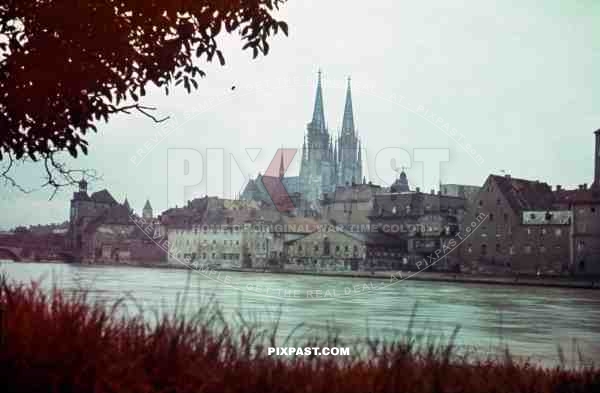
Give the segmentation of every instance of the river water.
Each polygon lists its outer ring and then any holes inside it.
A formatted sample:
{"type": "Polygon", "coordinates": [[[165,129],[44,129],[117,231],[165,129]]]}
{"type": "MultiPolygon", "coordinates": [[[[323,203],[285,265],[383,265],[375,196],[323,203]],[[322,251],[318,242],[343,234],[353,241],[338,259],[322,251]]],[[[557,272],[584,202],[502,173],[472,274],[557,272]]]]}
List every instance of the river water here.
{"type": "Polygon", "coordinates": [[[513,356],[550,366],[559,364],[558,346],[562,348],[567,365],[600,364],[600,291],[592,290],[432,282],[407,280],[347,296],[335,296],[316,299],[305,293],[315,293],[341,295],[350,288],[359,289],[375,285],[366,279],[280,274],[227,272],[227,279],[216,280],[190,270],[107,266],[99,267],[64,264],[0,262],[0,269],[9,279],[22,282],[39,281],[44,288],[57,287],[67,291],[87,290],[91,299],[110,303],[123,298],[134,310],[145,309],[148,318],[156,318],[157,313],[173,313],[176,309],[191,314],[208,304],[218,304],[226,319],[237,322],[241,314],[246,322],[255,322],[262,326],[270,326],[278,322],[278,336],[284,338],[291,332],[298,338],[336,332],[343,340],[350,341],[368,336],[389,339],[401,336],[411,324],[413,333],[444,341],[448,339],[456,327],[461,327],[455,342],[460,348],[486,355],[498,356],[507,345],[513,356]],[[304,294],[299,296],[283,296],[282,291],[304,294]],[[262,296],[268,291],[281,296],[262,296]],[[234,288],[223,283],[235,282],[234,288]]]}

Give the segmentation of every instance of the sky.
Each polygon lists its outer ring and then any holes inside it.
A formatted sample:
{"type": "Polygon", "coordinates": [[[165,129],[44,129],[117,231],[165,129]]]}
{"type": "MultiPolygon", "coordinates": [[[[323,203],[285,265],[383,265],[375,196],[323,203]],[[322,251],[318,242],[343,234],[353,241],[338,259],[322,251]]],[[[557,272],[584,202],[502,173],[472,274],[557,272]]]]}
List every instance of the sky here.
{"type": "MultiPolygon", "coordinates": [[[[236,197],[249,177],[266,171],[278,148],[299,149],[314,106],[317,71],[322,69],[325,114],[330,134],[336,134],[341,127],[347,76],[351,76],[355,121],[364,149],[363,166],[368,181],[388,186],[397,175],[395,169],[405,166],[411,186],[430,191],[441,182],[481,185],[491,172],[571,187],[593,181],[594,130],[600,128],[600,25],[600,3],[593,0],[571,1],[543,1],[441,0],[420,2],[400,0],[362,2],[301,0],[288,2],[277,16],[289,23],[289,37],[279,35],[271,39],[269,55],[253,59],[237,35],[219,37],[227,65],[198,63],[208,74],[191,94],[179,88],[166,97],[162,90],[150,89],[142,104],[157,107],[156,116],[171,116],[168,122],[157,124],[142,115],[120,115],[98,125],[98,134],[90,137],[89,156],[68,163],[73,167],[96,168],[103,180],[89,184],[90,192],[107,188],[119,202],[126,197],[138,214],[148,198],[156,213],[204,194],[236,197]],[[432,173],[426,167],[432,156],[445,157],[432,173]],[[193,180],[198,186],[182,187],[193,180]]],[[[8,186],[0,185],[0,228],[67,221],[73,188],[62,190],[49,202],[50,189],[24,194],[8,186]]],[[[41,181],[42,167],[25,164],[14,173],[24,186],[41,181]]],[[[285,175],[297,175],[299,168],[298,153],[285,175]]]]}

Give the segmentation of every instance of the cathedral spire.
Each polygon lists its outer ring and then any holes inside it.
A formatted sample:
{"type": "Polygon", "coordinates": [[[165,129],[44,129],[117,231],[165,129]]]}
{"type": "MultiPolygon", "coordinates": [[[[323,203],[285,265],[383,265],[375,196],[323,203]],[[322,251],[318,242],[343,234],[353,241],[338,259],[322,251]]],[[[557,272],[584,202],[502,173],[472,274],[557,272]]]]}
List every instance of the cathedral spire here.
{"type": "Polygon", "coordinates": [[[132,212],[131,211],[131,208],[127,198],[127,196],[126,196],[122,206],[126,208],[128,213],[132,212]]]}
{"type": "Polygon", "coordinates": [[[307,158],[306,138],[306,134],[304,137],[302,152],[302,160],[306,160],[307,158]]]}
{"type": "Polygon", "coordinates": [[[338,162],[338,141],[336,138],[334,142],[333,158],[334,162],[338,162]]]}
{"type": "Polygon", "coordinates": [[[358,159],[359,165],[362,161],[361,154],[361,143],[359,139],[358,150],[358,159]]]}
{"type": "Polygon", "coordinates": [[[320,132],[325,132],[326,127],[325,122],[324,110],[322,88],[321,77],[322,73],[319,68],[318,75],[318,81],[315,102],[312,120],[311,123],[312,128],[320,132]]]}
{"type": "Polygon", "coordinates": [[[354,134],[355,129],[354,124],[352,102],[351,91],[351,87],[350,83],[352,78],[348,77],[346,96],[342,127],[342,134],[351,133],[349,134],[354,134]]]}
{"type": "Polygon", "coordinates": [[[284,177],[285,172],[284,165],[284,156],[283,149],[281,149],[281,156],[279,172],[279,177],[280,179],[284,177]]]}

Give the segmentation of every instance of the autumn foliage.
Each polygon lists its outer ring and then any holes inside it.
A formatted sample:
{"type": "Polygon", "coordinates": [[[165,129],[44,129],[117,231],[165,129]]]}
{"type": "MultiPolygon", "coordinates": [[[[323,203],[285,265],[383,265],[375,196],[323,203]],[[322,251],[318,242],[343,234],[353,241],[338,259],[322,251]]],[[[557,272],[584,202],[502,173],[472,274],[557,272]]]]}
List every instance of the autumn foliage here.
{"type": "MultiPolygon", "coordinates": [[[[545,369],[509,361],[483,361],[451,360],[451,345],[417,350],[409,340],[390,344],[369,344],[368,354],[334,358],[320,357],[281,358],[266,355],[266,346],[274,345],[274,336],[258,334],[256,330],[249,328],[234,329],[214,322],[220,318],[204,317],[187,320],[177,317],[163,317],[151,325],[140,318],[117,316],[118,305],[108,309],[105,305],[91,305],[85,294],[67,296],[59,291],[47,295],[34,285],[24,286],[3,283],[0,290],[0,306],[3,310],[0,350],[0,386],[3,392],[326,392],[600,392],[600,371],[588,368],[569,370],[563,368],[545,369]]],[[[312,342],[309,346],[337,344],[312,342]]]]}

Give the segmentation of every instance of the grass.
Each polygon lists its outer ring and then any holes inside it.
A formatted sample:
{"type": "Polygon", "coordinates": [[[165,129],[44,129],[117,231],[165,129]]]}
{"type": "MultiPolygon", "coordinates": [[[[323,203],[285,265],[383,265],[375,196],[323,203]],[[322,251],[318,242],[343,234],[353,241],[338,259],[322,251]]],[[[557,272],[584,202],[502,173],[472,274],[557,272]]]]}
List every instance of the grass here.
{"type": "MultiPolygon", "coordinates": [[[[421,345],[408,328],[406,335],[392,342],[365,339],[366,352],[355,351],[351,357],[278,357],[267,355],[267,348],[278,344],[287,346],[288,342],[278,342],[275,328],[265,331],[252,324],[243,323],[233,327],[224,320],[217,307],[206,307],[193,318],[186,318],[180,315],[161,316],[153,323],[148,323],[140,316],[122,316],[118,303],[110,307],[90,301],[85,291],[68,295],[60,291],[43,291],[34,283],[27,285],[10,283],[3,279],[0,283],[0,307],[3,311],[0,328],[0,392],[195,392],[561,392],[600,392],[600,370],[590,367],[545,369],[531,364],[513,361],[509,355],[501,359],[478,360],[456,355],[452,336],[446,344],[432,343],[421,345]]],[[[311,339],[302,346],[342,346],[335,334],[323,339],[311,339]]]]}

